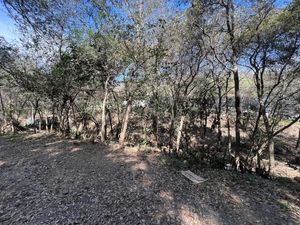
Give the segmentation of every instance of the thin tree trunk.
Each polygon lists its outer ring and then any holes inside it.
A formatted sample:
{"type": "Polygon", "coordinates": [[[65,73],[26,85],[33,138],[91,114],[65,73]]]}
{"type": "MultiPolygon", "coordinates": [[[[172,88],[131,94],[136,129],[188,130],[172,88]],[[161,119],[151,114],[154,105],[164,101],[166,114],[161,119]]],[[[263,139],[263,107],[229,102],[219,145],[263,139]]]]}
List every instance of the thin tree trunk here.
{"type": "Polygon", "coordinates": [[[274,141],[273,137],[271,138],[270,139],[268,144],[269,156],[269,173],[272,173],[273,169],[275,166],[275,162],[274,147],[274,141]]]}
{"type": "Polygon", "coordinates": [[[225,105],[226,103],[226,108],[225,112],[226,116],[227,129],[228,141],[228,151],[230,154],[231,150],[231,130],[230,123],[229,112],[229,108],[228,103],[229,105],[228,93],[229,77],[226,80],[226,85],[225,89],[226,87],[225,93],[226,91],[226,100],[224,101],[226,101],[225,105]]]}
{"type": "Polygon", "coordinates": [[[41,133],[42,129],[42,122],[40,118],[39,123],[39,133],[41,133]]]}
{"type": "Polygon", "coordinates": [[[300,151],[300,129],[299,127],[298,138],[296,145],[296,150],[299,151],[300,151]]]}
{"type": "MultiPolygon", "coordinates": [[[[240,136],[241,122],[241,108],[240,99],[241,99],[240,95],[239,78],[237,67],[237,65],[235,65],[236,69],[234,73],[234,77],[235,91],[235,100],[236,118],[235,128],[236,138],[236,145],[239,146],[240,146],[240,142],[241,140],[240,136]]],[[[239,152],[236,153],[239,154],[239,152]]],[[[237,149],[239,149],[238,147],[237,149]]]]}
{"type": "Polygon", "coordinates": [[[55,106],[53,103],[52,112],[52,121],[50,125],[50,133],[54,132],[53,131],[54,125],[55,114],[54,116],[55,110],[55,106]]]}
{"type": "Polygon", "coordinates": [[[107,107],[106,110],[108,115],[110,126],[110,134],[113,135],[114,133],[112,119],[111,113],[109,109],[107,107]]]}
{"type": "Polygon", "coordinates": [[[67,122],[66,126],[67,126],[65,130],[65,136],[68,136],[70,133],[70,120],[69,116],[70,112],[70,108],[68,107],[66,110],[66,122],[67,122]]]}
{"type": "Polygon", "coordinates": [[[275,166],[275,162],[274,147],[274,136],[272,131],[271,128],[268,117],[266,113],[266,110],[261,99],[260,105],[261,103],[262,114],[268,138],[268,144],[269,160],[269,173],[272,173],[272,171],[275,166]]]}
{"type": "Polygon", "coordinates": [[[102,106],[102,110],[101,123],[100,138],[102,142],[103,140],[103,143],[106,139],[106,105],[109,93],[108,90],[108,85],[110,78],[109,76],[106,80],[105,85],[105,93],[102,106]]]}
{"type": "Polygon", "coordinates": [[[71,107],[73,116],[73,122],[75,126],[76,130],[75,137],[75,139],[78,139],[80,137],[81,131],[79,130],[80,126],[80,122],[77,122],[76,114],[75,112],[74,105],[73,103],[71,107]]]}
{"type": "Polygon", "coordinates": [[[32,121],[34,129],[35,134],[37,132],[36,127],[36,123],[35,125],[37,111],[38,105],[38,101],[34,101],[36,102],[34,103],[31,102],[32,108],[32,121]]]}
{"type": "Polygon", "coordinates": [[[64,128],[64,120],[63,111],[63,107],[60,112],[59,119],[59,133],[62,134],[63,134],[64,128]]]}
{"type": "Polygon", "coordinates": [[[158,147],[159,145],[158,129],[158,125],[159,127],[158,122],[159,124],[158,119],[158,102],[157,95],[158,95],[156,91],[155,96],[155,110],[153,120],[153,131],[155,139],[155,146],[158,147]]]}
{"type": "Polygon", "coordinates": [[[2,94],[2,90],[0,88],[0,100],[2,112],[2,113],[4,120],[6,116],[4,103],[2,94]]]}
{"type": "Polygon", "coordinates": [[[221,88],[222,87],[218,86],[218,102],[217,119],[218,135],[218,146],[221,147],[222,132],[221,127],[221,120],[222,104],[222,97],[221,88]]]}
{"type": "Polygon", "coordinates": [[[235,124],[236,142],[237,147],[236,150],[236,157],[239,158],[239,149],[241,138],[240,140],[241,119],[241,106],[240,102],[241,98],[240,94],[240,90],[239,77],[237,61],[238,62],[237,54],[238,56],[238,51],[236,47],[235,24],[235,19],[234,15],[235,11],[234,2],[233,0],[229,0],[225,6],[226,12],[226,19],[227,31],[229,35],[232,53],[230,61],[232,67],[232,71],[234,79],[235,99],[236,120],[235,124]]]}
{"type": "Polygon", "coordinates": [[[39,118],[40,116],[39,123],[39,133],[43,132],[42,131],[42,117],[43,119],[41,111],[39,109],[39,118]]]}
{"type": "Polygon", "coordinates": [[[203,127],[203,138],[205,138],[207,130],[208,117],[208,113],[206,109],[205,114],[205,115],[203,127]]]}
{"type": "Polygon", "coordinates": [[[49,126],[48,121],[48,112],[46,111],[45,118],[46,128],[45,128],[47,133],[48,131],[49,133],[49,129],[48,124],[49,126]]]}
{"type": "Polygon", "coordinates": [[[146,118],[148,110],[147,109],[147,105],[143,110],[143,142],[146,147],[148,141],[147,136],[147,116],[146,118]]]}
{"type": "Polygon", "coordinates": [[[171,150],[173,147],[173,140],[174,128],[175,118],[176,116],[175,115],[176,107],[175,100],[172,104],[171,111],[171,118],[169,130],[169,146],[171,150]]]}
{"type": "Polygon", "coordinates": [[[185,117],[186,116],[182,115],[180,120],[180,124],[178,128],[177,138],[176,145],[176,153],[178,153],[180,149],[181,141],[182,133],[184,125],[185,117]]]}
{"type": "Polygon", "coordinates": [[[127,130],[130,114],[132,106],[132,99],[130,96],[128,101],[122,125],[119,141],[119,144],[123,147],[124,145],[127,132],[127,130]]]}
{"type": "Polygon", "coordinates": [[[3,119],[4,123],[3,124],[0,128],[0,132],[1,134],[3,130],[4,133],[3,129],[6,125],[6,114],[5,110],[6,112],[5,108],[2,94],[2,90],[0,88],[0,101],[2,112],[3,119]]]}

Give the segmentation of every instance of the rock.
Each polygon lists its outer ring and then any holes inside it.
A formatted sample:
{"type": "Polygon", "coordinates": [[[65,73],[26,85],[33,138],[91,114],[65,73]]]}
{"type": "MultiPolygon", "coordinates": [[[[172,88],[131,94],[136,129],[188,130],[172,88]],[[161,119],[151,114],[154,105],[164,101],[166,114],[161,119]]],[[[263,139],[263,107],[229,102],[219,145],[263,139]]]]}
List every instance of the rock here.
{"type": "Polygon", "coordinates": [[[70,192],[66,189],[64,189],[62,192],[63,195],[66,195],[70,192]]]}
{"type": "Polygon", "coordinates": [[[300,177],[295,177],[294,180],[299,183],[300,183],[300,177]]]}

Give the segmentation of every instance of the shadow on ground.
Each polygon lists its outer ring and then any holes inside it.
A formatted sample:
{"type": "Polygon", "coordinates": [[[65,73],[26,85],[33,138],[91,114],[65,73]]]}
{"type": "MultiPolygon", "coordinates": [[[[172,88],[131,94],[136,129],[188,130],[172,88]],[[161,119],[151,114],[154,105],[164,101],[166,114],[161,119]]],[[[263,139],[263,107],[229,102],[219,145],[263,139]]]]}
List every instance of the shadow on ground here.
{"type": "Polygon", "coordinates": [[[6,138],[0,138],[0,224],[152,224],[283,224],[299,224],[300,220],[299,209],[300,189],[299,184],[289,179],[267,180],[251,175],[215,170],[195,171],[209,180],[204,183],[195,186],[186,179],[177,171],[165,166],[161,156],[157,153],[150,153],[137,152],[133,148],[121,150],[114,146],[108,147],[98,144],[80,143],[69,140],[62,140],[54,136],[42,136],[38,138],[23,138],[13,141],[6,138]]]}

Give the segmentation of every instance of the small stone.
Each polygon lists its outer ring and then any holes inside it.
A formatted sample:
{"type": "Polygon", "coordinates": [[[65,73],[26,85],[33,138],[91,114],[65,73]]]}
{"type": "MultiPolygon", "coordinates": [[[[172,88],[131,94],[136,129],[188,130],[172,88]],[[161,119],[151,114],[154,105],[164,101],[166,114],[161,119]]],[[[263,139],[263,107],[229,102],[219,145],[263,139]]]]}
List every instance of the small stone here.
{"type": "Polygon", "coordinates": [[[300,183],[300,177],[295,177],[294,180],[299,183],[300,183]]]}

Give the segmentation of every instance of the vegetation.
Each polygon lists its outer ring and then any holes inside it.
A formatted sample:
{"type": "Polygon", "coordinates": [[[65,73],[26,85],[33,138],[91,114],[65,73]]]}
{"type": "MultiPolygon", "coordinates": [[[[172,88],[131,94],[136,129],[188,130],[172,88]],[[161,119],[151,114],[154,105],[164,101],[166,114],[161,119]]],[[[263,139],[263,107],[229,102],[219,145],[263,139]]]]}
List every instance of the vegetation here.
{"type": "MultiPolygon", "coordinates": [[[[21,42],[17,44],[9,43],[0,36],[0,124],[2,133],[18,132],[32,129],[36,132],[43,130],[72,138],[98,140],[104,143],[116,141],[122,146],[128,144],[156,147],[185,162],[196,165],[205,165],[221,168],[230,163],[236,171],[254,171],[262,175],[269,176],[275,166],[274,139],[300,120],[300,57],[300,0],[294,0],[279,8],[274,0],[257,1],[209,0],[172,1],[168,0],[88,0],[84,1],[42,0],[1,0],[22,33],[21,42]]],[[[299,140],[295,146],[299,149],[299,140]]]]}

